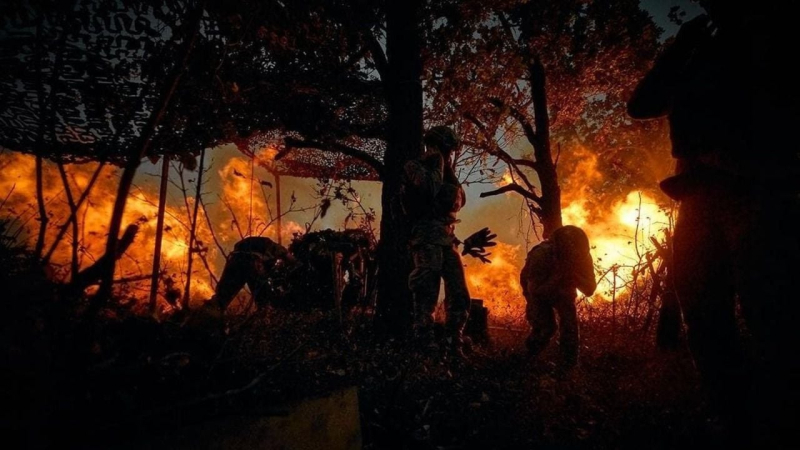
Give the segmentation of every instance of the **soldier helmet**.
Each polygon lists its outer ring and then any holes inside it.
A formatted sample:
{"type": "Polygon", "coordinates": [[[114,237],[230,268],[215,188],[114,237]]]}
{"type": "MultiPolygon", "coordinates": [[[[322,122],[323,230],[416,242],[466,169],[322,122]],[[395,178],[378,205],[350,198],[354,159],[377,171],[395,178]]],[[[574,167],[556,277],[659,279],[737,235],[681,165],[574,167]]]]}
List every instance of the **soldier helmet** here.
{"type": "Polygon", "coordinates": [[[436,147],[440,150],[448,153],[455,149],[459,144],[460,142],[454,131],[450,128],[446,126],[437,126],[428,130],[424,137],[424,143],[427,145],[436,147]]]}

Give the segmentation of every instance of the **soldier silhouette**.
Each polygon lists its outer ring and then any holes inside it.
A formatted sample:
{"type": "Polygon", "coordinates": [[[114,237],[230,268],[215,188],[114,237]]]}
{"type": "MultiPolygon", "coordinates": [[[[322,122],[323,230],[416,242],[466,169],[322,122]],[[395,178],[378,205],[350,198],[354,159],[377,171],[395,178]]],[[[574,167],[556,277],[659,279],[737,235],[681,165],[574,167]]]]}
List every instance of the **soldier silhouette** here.
{"type": "Polygon", "coordinates": [[[771,2],[747,6],[740,2],[712,1],[703,3],[709,13],[687,22],[634,92],[627,109],[634,118],[669,117],[673,155],[677,161],[676,174],[660,183],[664,192],[681,202],[674,235],[672,274],[687,328],[688,340],[696,364],[714,406],[738,444],[782,448],[800,445],[791,429],[798,410],[799,359],[793,356],[797,346],[798,304],[796,284],[800,266],[798,183],[800,179],[797,145],[788,141],[786,132],[798,126],[798,86],[784,62],[790,53],[791,27],[779,19],[787,14],[771,2]],[[735,309],[737,298],[751,338],[752,364],[745,359],[735,309]]]}
{"type": "Polygon", "coordinates": [[[581,228],[567,225],[556,229],[550,238],[535,246],[528,254],[525,265],[520,276],[520,281],[526,301],[526,316],[532,330],[526,343],[529,352],[537,356],[548,344],[558,329],[561,358],[560,365],[562,369],[569,369],[577,364],[579,353],[579,329],[575,302],[577,289],[586,295],[592,295],[597,287],[588,238],[581,228]],[[558,327],[555,322],[558,315],[558,327]]]}
{"type": "MultiPolygon", "coordinates": [[[[428,152],[419,159],[410,161],[405,165],[402,197],[405,214],[412,223],[410,244],[414,267],[409,277],[409,286],[413,295],[414,311],[414,335],[427,346],[435,346],[433,327],[433,315],[438,299],[441,280],[445,283],[446,335],[446,349],[452,356],[463,357],[463,331],[468,319],[471,300],[465,278],[463,265],[457,247],[460,243],[454,233],[458,213],[465,203],[465,194],[454,172],[451,159],[459,144],[459,140],[450,128],[443,126],[431,128],[425,135],[424,140],[428,152]]],[[[482,248],[494,245],[488,229],[483,229],[465,240],[464,253],[488,262],[482,248]]]]}

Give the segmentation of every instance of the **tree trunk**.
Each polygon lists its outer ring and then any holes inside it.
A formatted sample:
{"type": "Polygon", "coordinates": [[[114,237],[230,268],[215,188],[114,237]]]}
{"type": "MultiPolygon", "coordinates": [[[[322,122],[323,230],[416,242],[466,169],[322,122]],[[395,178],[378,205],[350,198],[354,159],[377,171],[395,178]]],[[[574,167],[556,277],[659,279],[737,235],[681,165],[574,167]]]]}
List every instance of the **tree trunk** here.
{"type": "Polygon", "coordinates": [[[280,176],[277,172],[273,173],[275,185],[276,204],[277,216],[277,233],[276,240],[279,245],[282,245],[282,219],[283,211],[282,213],[281,192],[281,181],[280,176]]]}
{"type": "Polygon", "coordinates": [[[77,224],[77,214],[86,199],[89,195],[105,164],[104,162],[99,164],[86,187],[75,204],[75,209],[70,212],[70,216],[68,218],[60,227],[48,251],[42,259],[42,264],[44,265],[48,264],[59,243],[60,243],[71,223],[72,224],[77,224]]]}
{"type": "Polygon", "coordinates": [[[159,200],[157,218],[156,232],[152,270],[149,303],[150,314],[155,314],[157,305],[157,296],[160,274],[160,270],[161,252],[163,236],[163,228],[167,195],[167,186],[169,174],[169,159],[168,155],[164,155],[162,159],[162,168],[159,193],[159,200]]]}
{"type": "Polygon", "coordinates": [[[47,214],[43,193],[43,160],[41,156],[37,155],[35,161],[36,195],[39,218],[39,229],[34,251],[37,262],[41,257],[44,246],[46,234],[47,225],[49,221],[47,214]]]}
{"type": "Polygon", "coordinates": [[[410,328],[411,318],[411,295],[408,285],[408,276],[411,270],[411,263],[408,246],[410,230],[399,205],[398,193],[403,167],[406,162],[422,154],[423,114],[421,77],[422,73],[420,31],[418,27],[420,4],[419,0],[403,2],[387,2],[387,39],[388,77],[384,80],[389,116],[387,147],[384,160],[386,170],[384,175],[381,200],[382,216],[380,227],[381,238],[378,249],[379,269],[377,313],[382,328],[394,334],[402,334],[410,328]]]}
{"type": "MultiPolygon", "coordinates": [[[[114,254],[106,253],[96,260],[96,262],[82,271],[72,280],[67,289],[69,295],[76,295],[87,287],[101,280],[105,270],[110,266],[113,266],[113,261],[119,259],[122,255],[132,244],[139,229],[138,225],[133,224],[128,226],[119,241],[114,254]]],[[[101,303],[95,301],[89,304],[88,312],[92,313],[96,312],[101,303]]]]}
{"type": "Polygon", "coordinates": [[[38,75],[37,82],[38,119],[39,123],[36,146],[35,171],[35,178],[36,196],[39,219],[39,227],[37,239],[34,249],[35,261],[39,263],[45,243],[47,225],[49,220],[47,215],[43,193],[43,160],[41,156],[44,152],[45,114],[45,99],[44,78],[42,64],[44,50],[43,41],[43,17],[41,13],[37,20],[36,29],[36,40],[35,67],[38,75]]]}
{"type": "Polygon", "coordinates": [[[194,208],[191,223],[187,268],[187,278],[186,285],[182,301],[182,308],[188,311],[191,290],[191,286],[193,255],[196,242],[197,221],[199,206],[201,202],[204,161],[206,151],[204,147],[201,151],[198,173],[196,193],[194,203],[194,208]]]}
{"type": "Polygon", "coordinates": [[[79,229],[77,217],[78,211],[78,207],[75,203],[64,166],[62,162],[58,162],[57,166],[64,188],[70,210],[70,218],[67,223],[72,223],[71,253],[70,274],[71,280],[73,280],[77,277],[79,270],[79,263],[78,259],[79,251],[79,241],[78,237],[79,229]]]}
{"type": "MultiPolygon", "coordinates": [[[[165,115],[171,99],[177,88],[188,64],[199,31],[205,3],[192,12],[192,17],[186,23],[185,33],[181,33],[184,40],[181,46],[182,60],[175,65],[170,76],[163,85],[164,90],[160,96],[160,104],[155,105],[153,113],[145,127],[142,131],[140,144],[130,155],[122,173],[112,214],[106,247],[106,254],[115,254],[123,218],[123,214],[134,176],[142,160],[147,154],[151,147],[155,131],[165,115]]],[[[110,298],[112,291],[112,286],[116,260],[112,259],[108,265],[102,268],[101,284],[94,301],[102,303],[110,298]]]]}
{"type": "Polygon", "coordinates": [[[545,71],[541,61],[535,57],[530,69],[530,79],[535,118],[536,142],[532,142],[536,161],[536,171],[540,180],[542,193],[540,202],[541,210],[540,220],[543,226],[543,237],[548,238],[554,230],[562,226],[561,205],[561,195],[555,163],[552,156],[550,141],[548,105],[547,100],[545,71]]]}

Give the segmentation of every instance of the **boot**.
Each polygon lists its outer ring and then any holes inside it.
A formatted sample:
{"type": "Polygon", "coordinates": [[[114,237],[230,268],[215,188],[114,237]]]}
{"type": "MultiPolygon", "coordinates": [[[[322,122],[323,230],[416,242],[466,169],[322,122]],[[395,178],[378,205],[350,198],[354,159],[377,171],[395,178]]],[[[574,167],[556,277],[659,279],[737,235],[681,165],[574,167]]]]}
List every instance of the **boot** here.
{"type": "Polygon", "coordinates": [[[445,359],[455,362],[468,362],[471,348],[471,341],[459,334],[451,334],[445,338],[444,348],[445,352],[444,355],[445,359]]]}
{"type": "Polygon", "coordinates": [[[412,344],[415,350],[424,353],[435,354],[439,352],[439,347],[436,341],[434,329],[434,322],[431,314],[424,312],[416,312],[412,333],[412,344]]]}
{"type": "Polygon", "coordinates": [[[464,361],[468,359],[463,333],[468,317],[468,313],[466,312],[449,312],[447,318],[445,329],[446,333],[445,343],[446,357],[450,359],[464,361]]]}

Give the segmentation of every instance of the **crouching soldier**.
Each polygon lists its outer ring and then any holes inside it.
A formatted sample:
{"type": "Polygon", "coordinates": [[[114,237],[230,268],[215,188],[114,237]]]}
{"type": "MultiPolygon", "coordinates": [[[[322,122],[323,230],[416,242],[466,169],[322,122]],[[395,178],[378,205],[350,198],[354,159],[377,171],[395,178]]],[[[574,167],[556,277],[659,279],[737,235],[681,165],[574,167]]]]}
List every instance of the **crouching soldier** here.
{"type": "Polygon", "coordinates": [[[520,280],[527,304],[526,317],[532,329],[526,344],[530,354],[537,355],[546,348],[557,329],[555,316],[557,313],[560,330],[561,369],[569,369],[577,364],[579,348],[579,337],[578,322],[575,302],[577,289],[586,295],[592,295],[596,288],[596,283],[588,238],[580,228],[573,226],[564,226],[554,231],[550,239],[544,241],[532,249],[527,256],[520,280]]]}
{"type": "Polygon", "coordinates": [[[277,265],[284,264],[294,261],[292,255],[282,246],[265,237],[247,237],[235,244],[233,252],[229,254],[222,274],[217,284],[214,296],[199,309],[190,315],[187,323],[191,326],[204,327],[204,324],[214,325],[221,324],[223,313],[242,288],[247,285],[251,292],[257,306],[261,308],[271,301],[274,294],[273,287],[270,283],[270,277],[277,265]]]}
{"type": "Polygon", "coordinates": [[[259,308],[265,306],[271,299],[273,292],[270,282],[270,275],[277,264],[283,264],[293,261],[291,254],[282,246],[265,237],[248,237],[235,244],[234,251],[229,254],[226,264],[211,301],[217,303],[223,312],[238,293],[246,284],[250,290],[259,308]]]}

